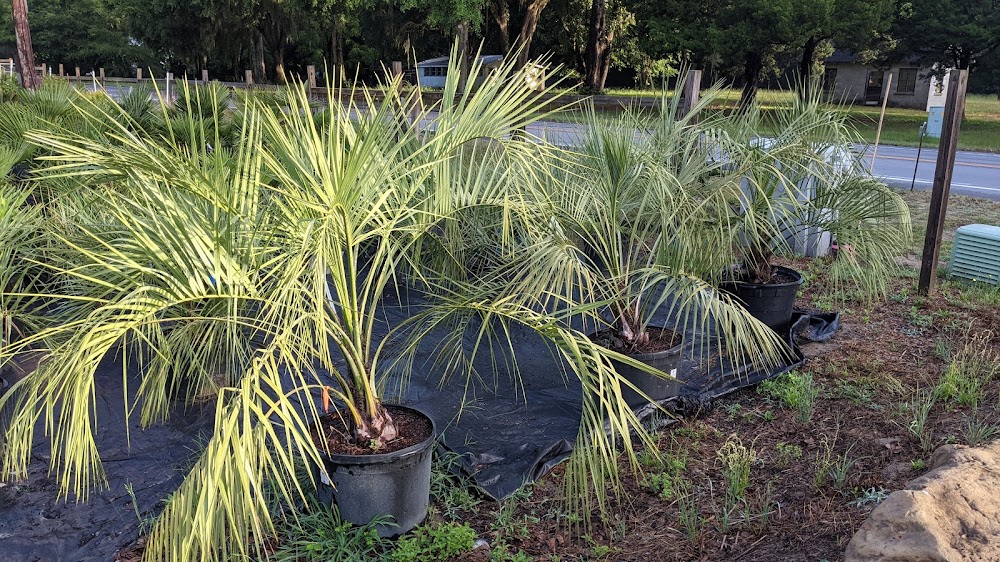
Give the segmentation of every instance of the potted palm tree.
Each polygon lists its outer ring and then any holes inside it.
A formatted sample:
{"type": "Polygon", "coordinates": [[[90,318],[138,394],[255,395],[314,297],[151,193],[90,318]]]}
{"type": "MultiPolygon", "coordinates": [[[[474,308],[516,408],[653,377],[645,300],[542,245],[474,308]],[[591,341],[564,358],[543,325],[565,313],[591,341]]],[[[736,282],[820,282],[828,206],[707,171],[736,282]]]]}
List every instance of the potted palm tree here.
{"type": "Polygon", "coordinates": [[[734,294],[757,318],[781,333],[788,327],[797,290],[803,277],[795,270],[774,264],[775,255],[793,255],[797,241],[811,232],[826,232],[839,243],[850,245],[853,251],[832,263],[832,275],[838,282],[852,279],[866,296],[884,294],[895,257],[908,243],[910,228],[908,209],[900,197],[884,184],[871,178],[861,167],[851,148],[860,141],[841,108],[825,103],[814,87],[808,96],[796,96],[791,106],[765,114],[756,108],[735,118],[736,127],[725,127],[714,136],[724,160],[743,170],[744,178],[737,190],[730,187],[709,194],[716,204],[704,207],[706,228],[712,240],[728,240],[716,254],[727,263],[714,263],[715,273],[708,276],[718,279],[719,271],[725,272],[719,287],[734,294]],[[763,131],[770,132],[766,137],[757,136],[763,131]]]}
{"type": "Polygon", "coordinates": [[[677,395],[680,383],[677,379],[685,333],[696,337],[688,342],[690,350],[743,349],[757,368],[780,359],[784,350],[771,334],[724,294],[715,293],[699,276],[704,260],[695,249],[705,238],[697,210],[706,202],[691,193],[710,186],[718,190],[739,188],[747,166],[727,167],[713,158],[715,147],[705,136],[721,126],[724,116],[698,116],[702,109],[715,102],[720,90],[710,89],[690,114],[680,115],[681,80],[673,96],[664,95],[657,113],[626,112],[616,119],[587,112],[577,149],[562,158],[567,164],[560,184],[549,192],[553,215],[564,234],[574,241],[579,258],[574,276],[582,281],[573,289],[583,301],[603,304],[583,315],[593,330],[592,339],[616,354],[613,364],[625,383],[625,398],[632,407],[677,395]],[[711,335],[725,334],[725,342],[705,340],[711,335]],[[623,363],[618,357],[624,355],[644,366],[623,363]]]}
{"type": "Polygon", "coordinates": [[[92,423],[96,365],[111,351],[124,348],[123,362],[140,370],[145,425],[169,415],[167,396],[187,396],[167,388],[185,369],[196,369],[195,378],[224,371],[217,385],[215,431],[178,490],[168,500],[148,543],[146,557],[158,560],[223,559],[234,553],[261,552],[274,531],[269,496],[294,505],[326,480],[336,484],[336,501],[345,517],[364,519],[373,513],[394,515],[402,526],[416,524],[426,510],[426,452],[435,428],[417,413],[410,417],[384,404],[380,383],[402,327],[382,323],[385,297],[410,286],[430,295],[423,319],[462,310],[481,317],[486,327],[495,320],[520,323],[547,339],[585,384],[585,411],[571,484],[578,493],[591,487],[591,475],[614,476],[621,444],[634,459],[633,430],[653,448],[638,419],[605,386],[615,376],[599,346],[524,300],[497,298],[517,293],[515,276],[486,299],[475,284],[445,268],[428,267],[423,248],[434,239],[447,244],[447,223],[475,208],[505,209],[503,230],[542,238],[548,227],[534,201],[503,198],[491,180],[501,176],[522,179],[545,176],[548,162],[535,146],[510,134],[543,115],[541,94],[509,85],[523,79],[509,63],[474,90],[456,98],[452,81],[441,104],[417,117],[437,120],[433,136],[404,125],[413,100],[399,101],[399,81],[387,83],[385,102],[333,107],[325,119],[314,119],[304,89],[291,92],[285,109],[249,102],[235,120],[237,143],[221,149],[209,142],[217,128],[191,116],[186,136],[151,137],[122,111],[109,121],[107,106],[83,105],[84,119],[112,123],[110,131],[95,138],[61,131],[32,131],[28,140],[47,150],[48,174],[83,180],[70,198],[101,198],[100,216],[68,214],[79,221],[52,235],[60,249],[49,266],[59,281],[45,298],[58,323],[1,350],[0,357],[10,357],[25,349],[39,349],[47,358],[0,400],[0,408],[12,407],[2,458],[5,477],[25,475],[39,417],[51,428],[53,464],[63,494],[84,498],[104,477],[92,423]],[[383,453],[414,466],[419,481],[393,487],[419,491],[396,514],[382,501],[388,492],[361,481],[354,491],[362,501],[343,499],[355,482],[340,478],[342,457],[353,456],[357,465],[381,464],[383,453]],[[480,163],[465,160],[467,147],[484,141],[501,148],[504,174],[477,173],[480,163]],[[618,420],[609,438],[603,424],[609,415],[618,420]],[[330,447],[334,432],[346,450],[330,447]]]}

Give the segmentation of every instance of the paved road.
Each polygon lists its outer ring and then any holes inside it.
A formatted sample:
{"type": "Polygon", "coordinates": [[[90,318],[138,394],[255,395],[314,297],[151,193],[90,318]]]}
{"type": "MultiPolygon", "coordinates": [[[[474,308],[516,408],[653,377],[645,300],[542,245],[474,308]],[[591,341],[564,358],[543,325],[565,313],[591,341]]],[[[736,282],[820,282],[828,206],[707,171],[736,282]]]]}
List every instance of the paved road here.
{"type": "MultiPolygon", "coordinates": [[[[924,147],[920,154],[920,164],[916,167],[917,148],[882,145],[877,151],[873,173],[890,185],[898,188],[909,189],[916,168],[916,180],[913,184],[916,190],[931,190],[937,156],[936,146],[924,147]]],[[[1000,201],[1000,154],[965,151],[960,151],[957,156],[951,187],[951,193],[983,198],[1000,201]]],[[[572,123],[542,122],[528,127],[529,132],[552,142],[571,144],[573,137],[579,134],[580,126],[572,123]]],[[[872,151],[869,146],[863,157],[866,165],[870,165],[872,151]]],[[[930,143],[936,143],[936,139],[932,139],[930,143]]]]}
{"type": "MultiPolygon", "coordinates": [[[[960,151],[957,156],[951,187],[952,193],[1000,201],[1000,154],[960,151]]],[[[917,153],[917,148],[882,145],[878,148],[873,174],[894,187],[908,189],[914,176],[917,153]]],[[[529,133],[557,144],[572,144],[583,128],[578,124],[546,121],[533,124],[527,128],[529,133]]],[[[936,146],[924,147],[920,154],[920,164],[916,168],[916,181],[912,184],[916,190],[931,190],[937,154],[936,146]]],[[[110,86],[107,92],[117,99],[128,87],[110,86]]],[[[870,166],[871,147],[865,153],[865,163],[870,166]]],[[[933,146],[937,139],[929,139],[933,146]]]]}
{"type": "MultiPolygon", "coordinates": [[[[929,149],[925,147],[921,152],[919,166],[916,161],[917,149],[912,147],[880,146],[876,154],[874,170],[874,174],[895,187],[909,188],[916,168],[917,172],[914,189],[923,190],[931,189],[938,151],[935,147],[929,149]]],[[[1000,201],[1000,154],[963,151],[958,151],[951,186],[951,193],[977,197],[1000,201]]],[[[871,149],[866,152],[865,162],[870,164],[871,149]]]]}

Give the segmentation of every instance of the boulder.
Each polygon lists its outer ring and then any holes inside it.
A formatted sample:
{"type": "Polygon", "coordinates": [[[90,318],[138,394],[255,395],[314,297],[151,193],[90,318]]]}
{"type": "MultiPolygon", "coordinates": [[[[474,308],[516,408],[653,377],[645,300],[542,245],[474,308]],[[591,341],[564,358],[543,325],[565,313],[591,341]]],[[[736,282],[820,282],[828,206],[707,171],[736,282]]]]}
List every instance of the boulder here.
{"type": "Polygon", "coordinates": [[[907,484],[906,489],[894,492],[876,508],[850,541],[845,553],[845,562],[917,562],[1000,561],[1000,502],[996,501],[1000,487],[1000,441],[978,448],[955,445],[942,446],[933,453],[929,472],[907,484]]]}

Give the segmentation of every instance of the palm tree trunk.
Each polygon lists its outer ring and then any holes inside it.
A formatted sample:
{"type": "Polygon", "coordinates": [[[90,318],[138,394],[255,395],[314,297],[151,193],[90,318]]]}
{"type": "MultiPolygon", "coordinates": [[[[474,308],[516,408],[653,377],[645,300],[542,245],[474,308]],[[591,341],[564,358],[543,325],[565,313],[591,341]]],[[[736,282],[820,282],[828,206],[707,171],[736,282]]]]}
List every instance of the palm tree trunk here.
{"type": "Polygon", "coordinates": [[[22,87],[31,90],[39,89],[41,81],[35,72],[34,58],[28,21],[28,10],[26,0],[12,0],[12,12],[16,38],[17,58],[17,64],[22,80],[22,87]]]}
{"type": "Polygon", "coordinates": [[[361,415],[361,419],[354,429],[354,440],[357,445],[369,446],[374,442],[377,446],[391,441],[398,437],[398,430],[394,421],[388,411],[380,402],[376,402],[374,413],[369,411],[364,399],[360,397],[355,405],[361,415]]]}

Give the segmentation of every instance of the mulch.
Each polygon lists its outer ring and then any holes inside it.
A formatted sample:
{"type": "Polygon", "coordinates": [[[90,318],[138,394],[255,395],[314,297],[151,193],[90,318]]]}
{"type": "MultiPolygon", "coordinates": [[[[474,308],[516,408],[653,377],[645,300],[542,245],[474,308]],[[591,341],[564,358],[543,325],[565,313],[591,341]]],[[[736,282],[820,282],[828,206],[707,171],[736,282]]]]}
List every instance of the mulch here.
{"type": "MultiPolygon", "coordinates": [[[[917,391],[933,389],[947,366],[945,348],[955,349],[967,334],[1000,330],[1000,309],[989,302],[979,302],[950,283],[926,298],[916,296],[915,278],[896,278],[886,301],[867,304],[850,299],[850,290],[840,292],[847,300],[829,300],[839,290],[825,283],[820,262],[801,260],[785,263],[805,273],[807,281],[796,303],[805,308],[840,308],[843,327],[829,343],[806,345],[807,362],[799,371],[811,374],[822,389],[810,421],[799,421],[794,410],[784,408],[753,388],[742,389],[716,401],[711,409],[663,430],[657,443],[667,458],[685,457],[683,477],[691,482],[699,521],[694,534],[686,532],[677,498],[655,494],[642,474],[632,475],[623,461],[624,489],[607,525],[594,525],[588,532],[572,530],[559,521],[562,467],[535,483],[524,497],[513,503],[515,525],[497,526],[498,504],[481,503],[476,511],[460,515],[490,543],[504,542],[508,553],[523,552],[535,560],[601,560],[808,561],[841,559],[846,545],[876,504],[864,498],[897,490],[925,472],[933,447],[925,451],[908,430],[907,404],[917,391]],[[724,511],[726,483],[718,457],[720,447],[734,437],[757,452],[746,497],[726,526],[724,511]],[[846,465],[843,481],[836,483],[824,465],[846,465]],[[750,509],[752,521],[742,521],[741,507],[750,509]]],[[[935,404],[927,423],[935,446],[962,442],[965,423],[973,414],[986,423],[1000,425],[996,407],[1000,383],[990,382],[978,411],[955,404],[935,404]]],[[[996,337],[989,344],[1000,353],[996,337]]]]}

